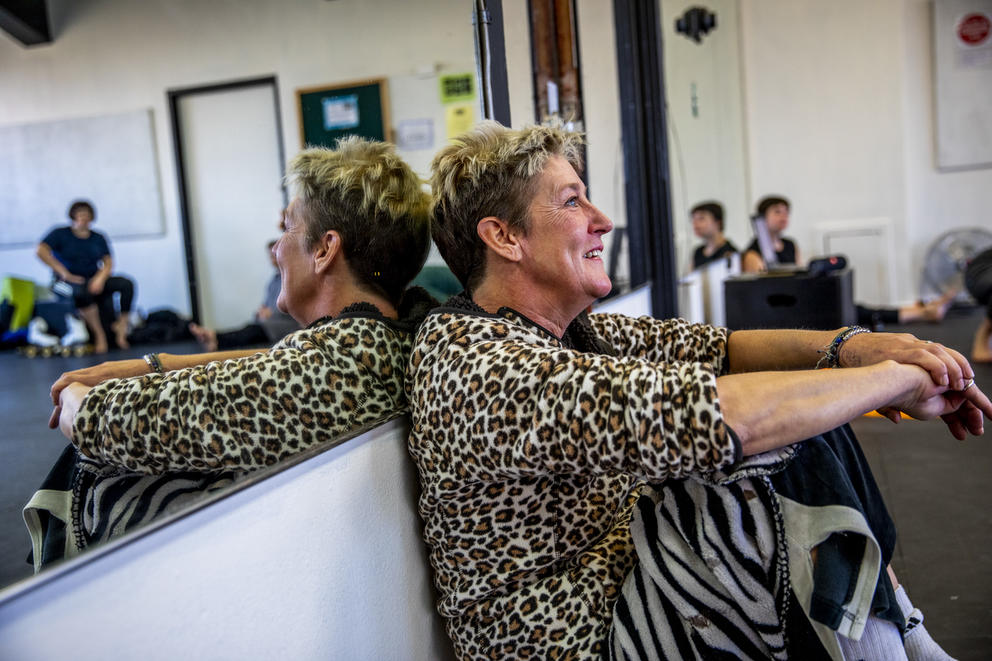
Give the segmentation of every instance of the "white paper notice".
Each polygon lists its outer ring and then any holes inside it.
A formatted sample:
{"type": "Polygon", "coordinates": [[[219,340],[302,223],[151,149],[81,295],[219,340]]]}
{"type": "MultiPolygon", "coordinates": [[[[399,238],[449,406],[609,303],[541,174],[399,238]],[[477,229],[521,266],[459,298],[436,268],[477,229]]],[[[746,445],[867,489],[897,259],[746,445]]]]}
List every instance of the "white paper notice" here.
{"type": "Polygon", "coordinates": [[[397,131],[397,147],[402,150],[411,150],[431,149],[434,145],[434,123],[431,118],[401,120],[398,124],[397,131]]]}
{"type": "Polygon", "coordinates": [[[322,100],[323,108],[324,126],[325,130],[336,130],[354,128],[359,125],[359,114],[357,94],[346,95],[326,98],[322,100]]]}

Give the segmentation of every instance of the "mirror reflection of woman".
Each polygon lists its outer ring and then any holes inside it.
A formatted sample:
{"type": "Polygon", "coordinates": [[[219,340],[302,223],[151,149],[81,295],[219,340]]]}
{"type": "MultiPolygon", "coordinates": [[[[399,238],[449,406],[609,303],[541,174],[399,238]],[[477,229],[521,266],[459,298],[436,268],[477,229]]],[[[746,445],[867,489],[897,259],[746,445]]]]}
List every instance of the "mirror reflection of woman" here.
{"type": "MultiPolygon", "coordinates": [[[[511,130],[488,122],[443,148],[432,164],[432,233],[441,253],[466,290],[427,315],[415,342],[407,381],[413,413],[409,446],[422,478],[420,507],[439,594],[438,606],[460,658],[644,658],[813,658],[809,651],[822,645],[836,658],[880,658],[857,647],[861,624],[883,637],[886,650],[903,651],[902,631],[917,612],[885,568],[894,548],[894,529],[856,440],[844,422],[877,408],[897,422],[902,411],[923,420],[942,416],[954,437],[981,433],[992,404],[975,384],[970,364],[954,350],[905,335],[804,331],[737,331],[684,322],[583,312],[612,288],[600,255],[612,221],[591,203],[579,175],[580,138],[552,126],[511,130]],[[814,595],[839,608],[840,622],[825,623],[803,612],[814,595]],[[853,532],[819,544],[803,536],[812,530],[853,532]],[[837,587],[857,587],[850,602],[837,603],[837,587]],[[823,572],[813,574],[813,546],[823,572]],[[810,369],[819,362],[846,369],[810,369]]],[[[931,641],[921,625],[906,636],[906,645],[931,641]]]]}
{"type": "Polygon", "coordinates": [[[61,480],[68,514],[64,547],[42,553],[46,532],[35,515],[35,564],[75,553],[94,542],[116,536],[245,473],[270,466],[315,445],[406,409],[403,381],[413,328],[433,300],[420,290],[405,290],[426,259],[429,242],[426,194],[418,177],[390,145],[354,139],[343,140],[335,150],[309,149],[296,156],[288,166],[288,178],[294,197],[281,222],[283,233],[272,249],[282,280],[277,306],[304,326],[265,351],[251,350],[190,355],[150,354],[143,359],[116,361],[64,374],[51,388],[54,410],[49,425],[58,427],[73,444],[48,479],[61,480]],[[121,515],[147,510],[144,516],[121,515]]]}

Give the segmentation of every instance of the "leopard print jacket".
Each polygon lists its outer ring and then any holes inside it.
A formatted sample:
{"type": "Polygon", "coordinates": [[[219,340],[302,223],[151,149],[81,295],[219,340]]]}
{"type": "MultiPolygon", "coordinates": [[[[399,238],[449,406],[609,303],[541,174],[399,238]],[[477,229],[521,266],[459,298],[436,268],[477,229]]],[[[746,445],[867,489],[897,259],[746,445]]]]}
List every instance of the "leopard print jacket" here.
{"type": "Polygon", "coordinates": [[[740,450],[723,423],[714,379],[725,369],[727,331],[677,320],[635,319],[619,315],[593,315],[588,318],[594,335],[611,347],[616,356],[570,350],[549,332],[506,307],[496,315],[445,307],[433,310],[418,332],[406,381],[413,415],[409,448],[419,470],[422,489],[420,508],[439,595],[438,610],[444,617],[458,656],[463,659],[586,659],[600,656],[623,580],[637,561],[629,528],[635,502],[649,482],[729,467],[740,450]]]}
{"type": "Polygon", "coordinates": [[[333,319],[319,320],[306,329],[288,335],[265,353],[168,372],[107,381],[89,390],[73,423],[73,442],[82,454],[99,462],[146,474],[189,470],[201,472],[250,471],[269,466],[305,449],[407,408],[403,382],[415,325],[388,320],[369,304],[355,304],[333,319]]]}

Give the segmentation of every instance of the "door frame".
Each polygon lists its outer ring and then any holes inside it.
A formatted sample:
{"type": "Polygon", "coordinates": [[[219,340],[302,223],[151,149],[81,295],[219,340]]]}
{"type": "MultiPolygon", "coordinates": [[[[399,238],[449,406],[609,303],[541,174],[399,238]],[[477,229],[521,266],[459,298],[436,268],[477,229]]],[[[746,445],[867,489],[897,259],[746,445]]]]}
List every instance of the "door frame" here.
{"type": "MultiPolygon", "coordinates": [[[[179,103],[185,97],[260,86],[270,86],[272,90],[275,115],[276,142],[279,161],[278,166],[279,171],[283,171],[285,160],[285,152],[282,137],[282,122],[277,79],[275,75],[245,79],[241,79],[205,85],[166,90],[167,94],[174,149],[179,199],[179,211],[183,231],[184,253],[186,268],[191,315],[193,323],[200,323],[200,314],[199,287],[195,262],[195,238],[190,216],[188,190],[186,178],[187,167],[183,144],[183,132],[179,114],[179,103]]],[[[281,185],[284,207],[288,205],[287,190],[281,185]]]]}

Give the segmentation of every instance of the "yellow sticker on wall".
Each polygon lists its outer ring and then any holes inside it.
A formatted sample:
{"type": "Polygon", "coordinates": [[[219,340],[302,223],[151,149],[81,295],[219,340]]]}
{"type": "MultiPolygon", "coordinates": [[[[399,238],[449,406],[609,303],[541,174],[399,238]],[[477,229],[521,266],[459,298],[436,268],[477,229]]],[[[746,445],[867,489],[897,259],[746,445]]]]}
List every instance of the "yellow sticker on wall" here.
{"type": "Polygon", "coordinates": [[[473,104],[466,103],[464,104],[454,104],[446,106],[445,113],[447,136],[449,140],[468,131],[473,128],[475,121],[474,108],[473,104]]]}

